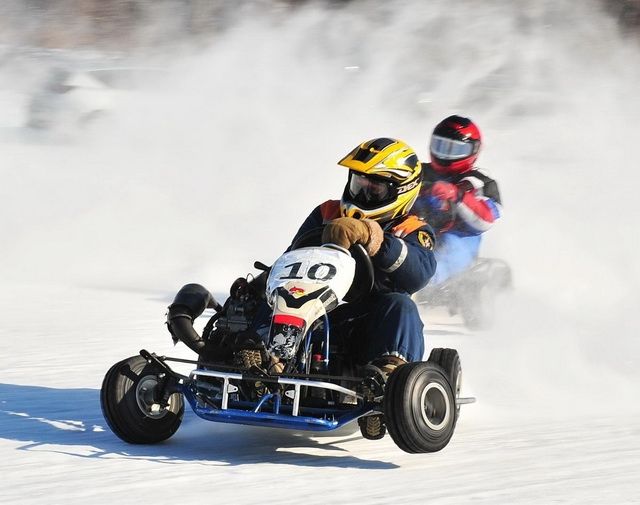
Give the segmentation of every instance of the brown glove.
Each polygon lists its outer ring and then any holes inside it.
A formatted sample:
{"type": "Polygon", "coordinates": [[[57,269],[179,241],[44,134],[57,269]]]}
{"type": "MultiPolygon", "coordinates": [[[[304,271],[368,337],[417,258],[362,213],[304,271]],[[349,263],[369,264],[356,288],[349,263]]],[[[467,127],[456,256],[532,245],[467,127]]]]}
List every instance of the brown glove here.
{"type": "Polygon", "coordinates": [[[341,217],[331,221],[325,226],[322,237],[322,244],[330,243],[335,244],[347,249],[356,244],[362,244],[365,248],[370,256],[374,256],[381,247],[384,236],[383,232],[379,224],[375,221],[366,219],[360,220],[349,217],[341,217]]]}

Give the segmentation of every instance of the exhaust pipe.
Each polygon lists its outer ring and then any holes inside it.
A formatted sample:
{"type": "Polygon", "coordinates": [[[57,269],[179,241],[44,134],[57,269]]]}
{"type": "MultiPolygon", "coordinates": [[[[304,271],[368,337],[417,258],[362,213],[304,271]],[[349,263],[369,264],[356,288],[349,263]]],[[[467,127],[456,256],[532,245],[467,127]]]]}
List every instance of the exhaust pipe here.
{"type": "Polygon", "coordinates": [[[205,309],[212,308],[218,312],[223,309],[208,290],[199,284],[187,284],[178,291],[173,302],[168,308],[166,324],[174,342],[181,341],[198,354],[203,350],[205,343],[201,336],[197,333],[193,327],[193,321],[203,313],[205,309]]]}

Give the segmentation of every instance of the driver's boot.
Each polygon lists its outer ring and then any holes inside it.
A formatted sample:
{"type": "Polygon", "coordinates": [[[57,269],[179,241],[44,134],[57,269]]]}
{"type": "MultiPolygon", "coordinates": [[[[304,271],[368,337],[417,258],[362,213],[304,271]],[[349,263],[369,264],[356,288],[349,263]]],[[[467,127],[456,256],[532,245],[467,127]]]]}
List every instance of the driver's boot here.
{"type": "MultiPolygon", "coordinates": [[[[384,388],[389,375],[399,366],[406,363],[403,359],[393,356],[384,356],[374,360],[365,366],[364,373],[365,375],[360,387],[366,402],[372,402],[377,398],[382,397],[384,393],[384,388]]],[[[374,440],[383,438],[386,433],[386,427],[383,414],[372,414],[358,419],[358,424],[360,428],[362,436],[367,439],[374,440]]]]}

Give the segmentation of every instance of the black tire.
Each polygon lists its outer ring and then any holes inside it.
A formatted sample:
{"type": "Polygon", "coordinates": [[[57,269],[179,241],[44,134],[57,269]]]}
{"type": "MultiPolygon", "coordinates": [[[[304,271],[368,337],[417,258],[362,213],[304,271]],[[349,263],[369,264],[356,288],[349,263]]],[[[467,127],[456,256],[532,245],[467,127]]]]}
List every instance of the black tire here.
{"type": "Polygon", "coordinates": [[[460,406],[457,401],[460,395],[462,384],[462,371],[460,359],[457,350],[446,348],[434,348],[431,352],[428,361],[440,366],[444,371],[452,387],[456,401],[455,416],[456,414],[456,422],[460,412],[460,406]]]}
{"type": "Polygon", "coordinates": [[[171,394],[168,407],[155,412],[151,409],[153,390],[158,381],[158,377],[162,370],[156,365],[150,364],[141,356],[133,356],[117,363],[106,373],[101,390],[101,406],[104,417],[114,434],[126,442],[133,444],[152,444],[166,440],[176,432],[182,421],[184,410],[184,402],[181,393],[171,394]]]}
{"type": "Polygon", "coordinates": [[[390,435],[398,447],[408,453],[423,453],[441,451],[449,442],[455,429],[455,401],[453,391],[445,372],[441,367],[430,362],[414,362],[399,367],[390,375],[386,385],[383,405],[386,424],[390,435]]]}

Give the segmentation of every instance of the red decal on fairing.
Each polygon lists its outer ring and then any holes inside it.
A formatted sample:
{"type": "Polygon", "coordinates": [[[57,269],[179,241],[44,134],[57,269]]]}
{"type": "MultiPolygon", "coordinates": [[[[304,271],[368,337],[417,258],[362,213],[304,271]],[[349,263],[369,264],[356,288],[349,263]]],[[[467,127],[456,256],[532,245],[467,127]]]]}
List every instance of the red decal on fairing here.
{"type": "Polygon", "coordinates": [[[301,329],[305,324],[304,319],[294,316],[282,314],[276,314],[273,318],[273,322],[277,324],[283,324],[295,326],[301,329]]]}

